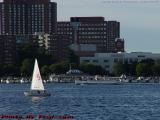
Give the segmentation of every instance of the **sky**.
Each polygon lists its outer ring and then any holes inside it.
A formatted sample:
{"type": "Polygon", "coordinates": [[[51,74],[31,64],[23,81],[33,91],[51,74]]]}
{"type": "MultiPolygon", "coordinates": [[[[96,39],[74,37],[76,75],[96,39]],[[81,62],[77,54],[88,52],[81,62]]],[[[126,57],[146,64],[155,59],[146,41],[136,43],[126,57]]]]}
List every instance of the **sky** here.
{"type": "Polygon", "coordinates": [[[70,17],[81,16],[101,16],[105,17],[105,20],[115,20],[120,22],[121,26],[120,31],[121,29],[121,38],[125,38],[125,50],[128,52],[147,52],[160,53],[160,13],[159,15],[160,7],[160,0],[53,0],[58,3],[57,4],[58,10],[58,21],[69,21],[70,17]]]}

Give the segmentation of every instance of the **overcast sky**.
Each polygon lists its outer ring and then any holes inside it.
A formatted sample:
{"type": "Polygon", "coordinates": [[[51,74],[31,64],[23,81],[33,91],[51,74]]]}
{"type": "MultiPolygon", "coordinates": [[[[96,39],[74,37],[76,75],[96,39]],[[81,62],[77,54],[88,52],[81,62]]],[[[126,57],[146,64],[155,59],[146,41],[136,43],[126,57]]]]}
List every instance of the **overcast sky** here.
{"type": "Polygon", "coordinates": [[[68,20],[72,16],[104,16],[106,20],[116,20],[120,22],[121,24],[121,37],[125,39],[125,47],[128,52],[134,51],[149,52],[153,52],[160,53],[160,13],[159,15],[160,7],[160,0],[108,0],[53,0],[57,2],[58,8],[58,19],[59,21],[68,20]]]}

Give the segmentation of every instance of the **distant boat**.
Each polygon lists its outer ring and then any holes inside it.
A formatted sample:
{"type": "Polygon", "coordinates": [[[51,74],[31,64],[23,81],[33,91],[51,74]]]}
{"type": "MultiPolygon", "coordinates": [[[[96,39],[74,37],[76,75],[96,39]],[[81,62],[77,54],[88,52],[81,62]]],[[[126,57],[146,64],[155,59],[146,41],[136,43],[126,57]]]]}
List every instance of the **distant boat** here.
{"type": "Polygon", "coordinates": [[[8,85],[10,83],[8,79],[7,78],[6,82],[8,85]]]}
{"type": "Polygon", "coordinates": [[[117,85],[121,84],[120,81],[114,80],[75,80],[75,84],[78,85],[91,84],[104,84],[113,85],[117,85]]]}
{"type": "Polygon", "coordinates": [[[23,93],[27,96],[43,96],[41,97],[45,96],[49,96],[52,94],[48,93],[47,92],[44,88],[44,87],[41,76],[38,65],[37,59],[35,59],[35,63],[34,68],[32,79],[31,88],[29,92],[25,92],[23,93]]]}
{"type": "Polygon", "coordinates": [[[24,83],[24,79],[23,77],[20,81],[20,83],[24,83]]]}

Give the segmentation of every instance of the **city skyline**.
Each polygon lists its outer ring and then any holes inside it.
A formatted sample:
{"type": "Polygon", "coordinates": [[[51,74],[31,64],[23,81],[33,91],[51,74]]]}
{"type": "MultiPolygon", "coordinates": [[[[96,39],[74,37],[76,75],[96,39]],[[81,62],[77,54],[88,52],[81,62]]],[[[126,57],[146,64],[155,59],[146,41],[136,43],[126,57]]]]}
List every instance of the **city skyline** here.
{"type": "Polygon", "coordinates": [[[126,0],[121,2],[121,3],[117,0],[112,0],[116,2],[102,0],[80,0],[82,1],[74,0],[53,0],[58,3],[57,4],[58,12],[58,21],[69,21],[70,17],[81,16],[104,16],[106,20],[116,20],[120,22],[121,24],[121,38],[125,38],[125,48],[127,52],[137,51],[138,52],[153,52],[157,53],[160,52],[159,47],[159,43],[160,35],[159,37],[160,26],[159,22],[160,20],[160,16],[158,16],[158,12],[160,9],[159,7],[160,1],[156,0],[151,0],[147,2],[139,0],[130,2],[130,0],[126,0]]]}

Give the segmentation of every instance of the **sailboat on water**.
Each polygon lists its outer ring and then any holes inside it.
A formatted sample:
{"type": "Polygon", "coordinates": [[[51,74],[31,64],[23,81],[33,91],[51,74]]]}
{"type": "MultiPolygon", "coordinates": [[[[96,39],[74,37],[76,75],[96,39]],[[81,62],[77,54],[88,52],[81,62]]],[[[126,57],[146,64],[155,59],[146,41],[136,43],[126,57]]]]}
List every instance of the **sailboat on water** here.
{"type": "Polygon", "coordinates": [[[49,96],[52,94],[48,93],[47,92],[44,88],[43,82],[41,76],[40,71],[38,65],[37,59],[35,59],[35,61],[33,73],[31,86],[30,91],[26,92],[23,93],[27,96],[49,96]]]}

